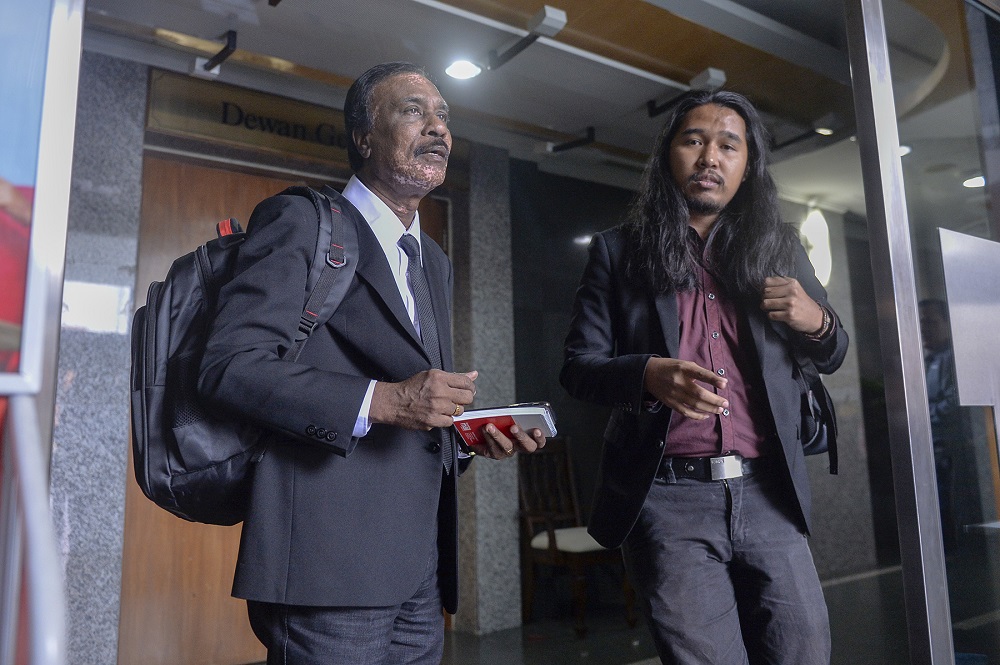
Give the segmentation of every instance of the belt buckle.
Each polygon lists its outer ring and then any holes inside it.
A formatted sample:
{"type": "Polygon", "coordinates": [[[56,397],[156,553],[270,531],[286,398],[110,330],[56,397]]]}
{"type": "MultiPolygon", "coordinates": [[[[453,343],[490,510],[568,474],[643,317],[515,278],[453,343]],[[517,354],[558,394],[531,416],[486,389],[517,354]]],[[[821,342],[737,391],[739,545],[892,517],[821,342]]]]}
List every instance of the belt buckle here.
{"type": "Polygon", "coordinates": [[[742,465],[742,456],[735,454],[721,457],[714,457],[710,458],[710,468],[712,480],[722,480],[739,477],[743,476],[742,465]]]}

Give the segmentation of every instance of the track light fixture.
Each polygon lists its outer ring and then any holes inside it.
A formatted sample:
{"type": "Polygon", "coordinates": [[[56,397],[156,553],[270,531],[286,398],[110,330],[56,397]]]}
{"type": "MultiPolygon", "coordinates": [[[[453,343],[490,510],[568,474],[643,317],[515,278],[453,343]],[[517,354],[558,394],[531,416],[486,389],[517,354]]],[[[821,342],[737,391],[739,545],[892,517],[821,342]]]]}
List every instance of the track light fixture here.
{"type": "Polygon", "coordinates": [[[456,60],[445,70],[446,74],[457,79],[467,79],[477,76],[483,71],[495,70],[510,60],[541,37],[552,37],[564,28],[567,22],[567,17],[565,11],[546,5],[529,21],[527,35],[516,39],[501,47],[491,50],[483,57],[476,61],[466,60],[456,60]]]}
{"type": "MultiPolygon", "coordinates": [[[[710,91],[720,89],[726,82],[726,75],[724,71],[713,67],[708,67],[689,80],[689,90],[699,90],[710,91]]],[[[650,118],[658,116],[667,111],[684,91],[678,89],[665,101],[658,104],[655,99],[647,101],[647,110],[650,118]]]]}
{"type": "Polygon", "coordinates": [[[236,50],[237,38],[237,32],[234,30],[228,30],[222,37],[225,39],[226,43],[218,53],[209,59],[197,57],[194,66],[191,71],[191,74],[205,78],[209,78],[218,76],[222,63],[236,50]]]}

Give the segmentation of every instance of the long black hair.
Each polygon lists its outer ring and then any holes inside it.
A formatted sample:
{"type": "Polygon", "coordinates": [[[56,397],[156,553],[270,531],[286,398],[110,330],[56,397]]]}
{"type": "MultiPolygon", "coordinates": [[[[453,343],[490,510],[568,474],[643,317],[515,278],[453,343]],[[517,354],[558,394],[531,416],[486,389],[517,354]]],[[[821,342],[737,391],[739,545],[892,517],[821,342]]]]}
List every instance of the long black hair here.
{"type": "Polygon", "coordinates": [[[356,79],[351,86],[346,96],[344,109],[345,131],[347,138],[347,149],[350,166],[355,173],[360,170],[364,161],[357,148],[353,134],[356,129],[363,135],[372,131],[374,121],[372,105],[375,88],[385,80],[401,74],[417,74],[430,80],[424,68],[408,62],[390,62],[373,66],[356,79]]]}
{"type": "Polygon", "coordinates": [[[730,108],[741,116],[746,126],[748,157],[746,176],[733,198],[719,216],[712,230],[709,248],[711,263],[735,295],[758,298],[766,276],[790,275],[793,268],[796,239],[793,230],[781,221],[776,186],[768,170],[769,135],[758,113],[748,99],[737,93],[726,91],[690,91],[676,101],[647,164],[639,192],[630,208],[626,228],[631,250],[626,260],[626,276],[635,284],[658,293],[693,289],[697,285],[696,268],[699,260],[688,241],[690,211],[687,200],[670,172],[670,146],[686,115],[695,108],[709,104],[730,108]]]}

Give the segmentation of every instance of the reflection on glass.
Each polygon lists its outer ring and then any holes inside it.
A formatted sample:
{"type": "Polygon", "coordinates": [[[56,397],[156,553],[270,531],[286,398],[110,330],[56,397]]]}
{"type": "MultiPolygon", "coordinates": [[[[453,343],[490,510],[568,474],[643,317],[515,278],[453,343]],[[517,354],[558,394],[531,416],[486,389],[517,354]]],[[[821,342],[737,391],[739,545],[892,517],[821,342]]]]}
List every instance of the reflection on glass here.
{"type": "Polygon", "coordinates": [[[33,193],[32,187],[14,185],[0,176],[0,283],[3,287],[0,291],[0,372],[16,371],[20,344],[21,323],[23,318],[25,284],[29,251],[29,234],[33,193]]]}
{"type": "Polygon", "coordinates": [[[48,27],[51,5],[48,1],[27,3],[0,3],[0,33],[3,37],[3,65],[0,69],[0,90],[4,95],[0,106],[0,160],[0,374],[18,371],[18,365],[29,250],[29,229],[34,196],[48,27]]]}
{"type": "Polygon", "coordinates": [[[996,32],[994,20],[960,3],[939,3],[928,0],[911,0],[897,12],[886,12],[886,30],[891,40],[905,37],[908,48],[893,51],[891,65],[899,122],[899,139],[913,149],[902,162],[918,294],[921,334],[925,357],[925,374],[953,627],[953,636],[958,662],[993,662],[1000,654],[1000,616],[995,615],[1000,603],[1000,533],[997,509],[999,483],[991,415],[986,408],[960,405],[956,386],[955,351],[971,331],[955,330],[950,323],[938,227],[985,239],[991,237],[990,211],[987,205],[982,117],[983,104],[996,106],[993,81],[974,80],[978,59],[990,60],[989,49],[977,49],[969,31],[983,25],[996,32]]]}
{"type": "Polygon", "coordinates": [[[811,208],[799,229],[809,256],[810,261],[815,269],[817,278],[824,287],[829,284],[832,271],[832,259],[830,245],[829,227],[823,214],[818,208],[811,208]]]}

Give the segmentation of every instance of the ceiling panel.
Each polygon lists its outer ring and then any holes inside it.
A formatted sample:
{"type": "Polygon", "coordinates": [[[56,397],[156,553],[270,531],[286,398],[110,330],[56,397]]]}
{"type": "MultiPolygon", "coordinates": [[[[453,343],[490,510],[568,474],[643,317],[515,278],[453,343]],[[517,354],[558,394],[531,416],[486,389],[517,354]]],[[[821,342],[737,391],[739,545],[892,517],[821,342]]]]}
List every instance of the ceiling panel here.
{"type": "MultiPolygon", "coordinates": [[[[541,0],[432,0],[283,0],[274,8],[264,0],[87,0],[87,29],[192,54],[211,55],[222,47],[222,33],[233,28],[238,34],[238,49],[231,62],[250,68],[266,68],[260,78],[292,75],[297,83],[313,84],[336,105],[350,81],[375,62],[403,59],[426,65],[452,107],[455,131],[472,139],[507,148],[515,157],[539,160],[553,170],[571,171],[574,163],[599,179],[600,164],[617,172],[605,180],[635,184],[635,173],[654,143],[664,117],[649,118],[645,103],[667,101],[707,66],[725,71],[727,88],[748,95],[761,110],[778,144],[776,169],[789,196],[816,190],[839,207],[863,208],[855,149],[843,142],[853,130],[853,103],[848,85],[803,66],[793,55],[776,55],[731,27],[714,25],[703,11],[700,23],[663,9],[676,0],[551,0],[567,14],[567,26],[553,38],[542,38],[500,68],[467,81],[454,81],[442,71],[456,57],[477,59],[523,35],[541,0]],[[592,147],[551,155],[543,147],[582,136],[589,125],[597,130],[592,147]],[[840,132],[829,140],[812,133],[813,123],[834,113],[840,132]],[[830,177],[817,177],[826,164],[830,177]]],[[[914,118],[930,117],[969,84],[959,76],[966,47],[960,29],[936,0],[883,0],[892,12],[893,64],[901,81],[900,94],[922,94],[913,105],[914,118]]],[[[684,13],[698,5],[729,6],[732,13],[762,23],[805,44],[819,43],[829,60],[843,54],[844,32],[841,0],[745,0],[722,3],[712,0],[683,0],[684,13]]],[[[289,85],[288,95],[295,96],[303,86],[289,85]]],[[[935,119],[924,121],[929,128],[945,124],[935,119]]]]}

